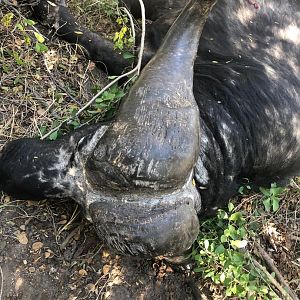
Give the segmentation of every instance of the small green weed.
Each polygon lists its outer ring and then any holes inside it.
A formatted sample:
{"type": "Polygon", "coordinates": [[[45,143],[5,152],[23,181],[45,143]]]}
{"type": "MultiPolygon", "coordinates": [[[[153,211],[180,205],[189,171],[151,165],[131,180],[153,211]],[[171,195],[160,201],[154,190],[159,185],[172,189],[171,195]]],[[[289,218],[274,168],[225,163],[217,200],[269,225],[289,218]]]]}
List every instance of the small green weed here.
{"type": "Polygon", "coordinates": [[[225,290],[226,297],[237,297],[240,299],[248,299],[252,300],[257,299],[278,299],[275,293],[267,283],[268,282],[264,274],[255,268],[251,262],[251,258],[246,249],[249,239],[255,235],[253,231],[249,230],[242,212],[236,211],[233,204],[229,202],[228,211],[223,210],[219,210],[217,216],[202,223],[200,227],[200,234],[191,255],[197,263],[197,268],[193,271],[201,273],[204,278],[209,278],[216,284],[223,285],[225,290]]]}
{"type": "MultiPolygon", "coordinates": [[[[121,50],[119,51],[129,50],[133,47],[135,42],[132,34],[131,29],[129,26],[129,22],[128,17],[124,14],[120,12],[119,16],[116,20],[116,23],[120,26],[120,30],[116,32],[113,40],[114,42],[114,46],[115,50],[121,50]]],[[[125,59],[129,59],[134,57],[134,55],[126,51],[126,52],[122,53],[125,59]]]]}
{"type": "MultiPolygon", "coordinates": [[[[79,127],[83,125],[92,122],[96,122],[99,118],[101,121],[111,119],[115,115],[116,109],[120,101],[125,95],[128,88],[123,88],[117,85],[113,85],[113,86],[102,94],[89,109],[82,113],[82,116],[76,118],[75,116],[79,108],[75,105],[70,105],[68,113],[65,117],[65,119],[71,116],[75,118],[69,123],[67,128],[60,129],[52,133],[49,137],[50,140],[55,140],[62,136],[63,133],[72,131],[79,127]]],[[[48,129],[44,125],[40,129],[40,134],[43,135],[47,133],[48,129]]],[[[52,125],[52,129],[56,127],[64,120],[55,120],[52,125]]],[[[93,90],[96,94],[101,89],[99,86],[94,86],[93,90]]],[[[57,100],[59,103],[59,98],[57,100]]]]}
{"type": "Polygon", "coordinates": [[[264,207],[267,212],[271,212],[269,211],[276,212],[279,208],[279,204],[280,200],[279,196],[281,196],[285,190],[284,188],[280,187],[278,187],[276,183],[273,183],[269,189],[260,187],[260,190],[264,196],[263,201],[264,207]]]}
{"type": "Polygon", "coordinates": [[[251,191],[251,186],[249,185],[243,185],[238,189],[238,193],[241,195],[248,195],[251,191]]]}
{"type": "MultiPolygon", "coordinates": [[[[120,87],[116,84],[106,91],[98,98],[97,98],[95,102],[92,106],[87,112],[86,117],[90,117],[96,114],[106,112],[106,118],[110,118],[114,115],[116,106],[120,100],[124,97],[125,93],[125,91],[120,87]]],[[[96,93],[97,92],[99,91],[99,87],[95,87],[94,89],[96,93]]]]}
{"type": "MultiPolygon", "coordinates": [[[[22,19],[18,22],[15,24],[13,24],[14,14],[10,12],[3,16],[1,20],[1,24],[8,29],[12,26],[14,26],[14,30],[18,30],[21,34],[23,36],[23,40],[26,45],[29,46],[32,44],[32,39],[34,35],[34,41],[33,41],[35,44],[34,48],[37,53],[40,53],[48,51],[48,47],[44,44],[45,40],[43,36],[32,27],[36,24],[33,20],[29,19],[22,19]]],[[[16,63],[20,65],[20,61],[17,57],[16,59],[16,63]]]]}
{"type": "Polygon", "coordinates": [[[110,18],[116,18],[117,16],[118,0],[103,0],[99,2],[99,5],[101,9],[106,16],[110,18]]]}
{"type": "Polygon", "coordinates": [[[133,48],[135,42],[133,37],[133,33],[130,26],[130,21],[127,15],[123,10],[118,7],[118,1],[114,0],[113,1],[109,0],[104,0],[99,3],[100,7],[104,14],[115,22],[119,31],[115,32],[113,40],[114,44],[114,49],[122,52],[125,59],[129,59],[134,58],[134,55],[127,51],[133,48]]]}

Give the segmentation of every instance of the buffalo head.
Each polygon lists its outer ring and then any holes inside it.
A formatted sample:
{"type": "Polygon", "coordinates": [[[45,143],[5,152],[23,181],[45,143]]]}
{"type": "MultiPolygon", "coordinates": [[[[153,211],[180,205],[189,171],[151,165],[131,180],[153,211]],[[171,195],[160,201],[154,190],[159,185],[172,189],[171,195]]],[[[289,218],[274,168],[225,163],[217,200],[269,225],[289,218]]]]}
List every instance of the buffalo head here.
{"type": "Polygon", "coordinates": [[[89,219],[93,222],[99,235],[113,248],[121,253],[136,255],[166,255],[170,256],[183,253],[192,245],[198,233],[199,225],[197,214],[201,207],[201,200],[193,181],[193,170],[198,158],[200,149],[199,126],[199,111],[193,95],[193,65],[197,52],[199,39],[208,14],[215,2],[214,0],[192,0],[187,5],[169,31],[162,45],[154,57],[147,65],[121,105],[118,115],[112,123],[82,130],[55,142],[39,141],[32,139],[17,140],[8,144],[0,155],[0,189],[23,198],[60,197],[71,197],[83,207],[89,219]]]}

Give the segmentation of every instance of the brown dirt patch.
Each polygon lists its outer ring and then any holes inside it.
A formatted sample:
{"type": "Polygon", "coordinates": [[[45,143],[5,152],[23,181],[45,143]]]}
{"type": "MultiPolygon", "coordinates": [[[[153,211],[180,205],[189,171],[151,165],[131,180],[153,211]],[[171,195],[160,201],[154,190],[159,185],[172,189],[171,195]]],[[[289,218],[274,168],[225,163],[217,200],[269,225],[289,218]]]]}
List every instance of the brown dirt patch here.
{"type": "Polygon", "coordinates": [[[189,278],[185,276],[185,272],[176,270],[160,261],[138,260],[124,257],[120,257],[110,253],[96,235],[94,228],[83,219],[76,204],[68,201],[12,201],[8,196],[3,196],[0,203],[0,233],[1,237],[0,248],[0,265],[4,274],[3,299],[122,299],[194,299],[189,284],[189,278]]]}

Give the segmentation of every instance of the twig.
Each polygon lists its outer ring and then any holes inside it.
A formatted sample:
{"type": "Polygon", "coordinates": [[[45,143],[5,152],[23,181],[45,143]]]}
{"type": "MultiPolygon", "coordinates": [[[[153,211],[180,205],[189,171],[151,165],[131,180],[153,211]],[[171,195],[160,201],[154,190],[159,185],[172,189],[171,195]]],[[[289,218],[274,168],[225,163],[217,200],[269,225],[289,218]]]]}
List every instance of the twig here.
{"type": "Polygon", "coordinates": [[[81,106],[81,103],[70,94],[59,81],[55,79],[51,72],[51,70],[50,70],[45,57],[44,58],[44,63],[47,71],[54,85],[59,87],[62,91],[66,93],[69,98],[74,101],[77,105],[81,106]]]}
{"type": "Polygon", "coordinates": [[[111,82],[107,85],[99,92],[87,103],[73,116],[68,118],[62,122],[56,127],[48,132],[48,133],[41,137],[41,141],[42,140],[48,137],[54,132],[60,129],[62,125],[66,124],[67,123],[68,124],[77,117],[85,110],[91,105],[92,105],[97,98],[113,85],[119,81],[121,79],[135,73],[139,76],[141,68],[143,54],[144,50],[146,21],[145,18],[145,9],[144,5],[143,0],[139,0],[141,8],[142,20],[142,32],[139,52],[137,65],[132,70],[121,75],[117,77],[111,82]]]}
{"type": "Polygon", "coordinates": [[[72,230],[71,232],[62,243],[60,246],[60,250],[64,250],[68,244],[71,239],[72,238],[79,232],[82,230],[83,226],[81,225],[79,225],[79,226],[72,230]]]}
{"type": "MultiPolygon", "coordinates": [[[[266,269],[264,266],[263,266],[256,260],[252,257],[251,259],[255,267],[257,268],[264,273],[267,277],[271,284],[276,287],[276,288],[282,295],[285,299],[289,299],[287,300],[293,299],[284,289],[272,276],[266,269]]],[[[298,299],[297,297],[296,299],[298,299]]]]}
{"type": "Polygon", "coordinates": [[[254,241],[254,244],[260,255],[264,260],[272,271],[275,273],[278,280],[280,284],[284,286],[284,288],[289,295],[293,300],[298,300],[298,298],[296,294],[292,291],[288,284],[283,277],[278,269],[275,265],[272,258],[269,255],[261,246],[258,242],[254,241]]]}
{"type": "Polygon", "coordinates": [[[0,300],[2,300],[3,288],[4,283],[3,272],[1,266],[0,267],[0,274],[1,278],[0,291],[0,300]]]}
{"type": "Polygon", "coordinates": [[[139,0],[140,5],[141,9],[142,23],[142,31],[141,38],[140,49],[138,57],[137,70],[137,76],[138,74],[139,76],[141,67],[143,54],[144,50],[145,39],[146,27],[146,26],[145,7],[143,1],[144,0],[139,0]]]}
{"type": "Polygon", "coordinates": [[[70,219],[66,224],[59,229],[57,235],[59,236],[63,231],[67,230],[70,225],[72,224],[79,214],[80,212],[78,210],[78,205],[76,205],[75,210],[74,210],[70,219]]]}
{"type": "Polygon", "coordinates": [[[294,179],[291,180],[292,185],[293,185],[299,190],[300,190],[300,186],[298,185],[294,179]]]}

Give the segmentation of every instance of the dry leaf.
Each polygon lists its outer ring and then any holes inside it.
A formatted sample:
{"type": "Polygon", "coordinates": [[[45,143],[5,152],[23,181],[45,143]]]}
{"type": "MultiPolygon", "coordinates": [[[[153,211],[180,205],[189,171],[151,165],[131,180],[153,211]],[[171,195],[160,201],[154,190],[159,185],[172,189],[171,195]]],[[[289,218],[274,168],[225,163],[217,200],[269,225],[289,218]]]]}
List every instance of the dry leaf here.
{"type": "Polygon", "coordinates": [[[43,247],[43,243],[41,242],[35,242],[34,244],[33,242],[32,248],[34,251],[38,251],[39,250],[43,247]]]}
{"type": "Polygon", "coordinates": [[[89,71],[93,71],[96,67],[96,64],[93,62],[89,62],[89,63],[88,67],[89,71]]]}
{"type": "Polygon", "coordinates": [[[109,273],[111,267],[109,266],[111,265],[104,265],[102,271],[104,275],[105,275],[109,273]]]}
{"type": "Polygon", "coordinates": [[[15,290],[18,291],[22,285],[23,283],[23,279],[19,277],[16,281],[15,286],[15,290]]]}
{"type": "Polygon", "coordinates": [[[59,58],[55,50],[50,50],[45,53],[44,54],[44,61],[46,65],[48,70],[51,71],[57,63],[59,59],[59,58]]]}
{"type": "Polygon", "coordinates": [[[80,276],[87,276],[87,271],[83,269],[80,269],[79,272],[78,272],[80,276]]]}
{"type": "Polygon", "coordinates": [[[109,252],[104,250],[102,254],[102,257],[105,258],[109,257],[110,255],[110,253],[109,252]]]}
{"type": "Polygon", "coordinates": [[[27,232],[22,232],[17,234],[16,235],[17,240],[18,238],[19,243],[23,244],[24,245],[28,244],[28,239],[26,233],[27,232]]]}
{"type": "Polygon", "coordinates": [[[96,292],[96,288],[95,284],[89,283],[86,287],[87,290],[91,293],[95,293],[96,292]]]}
{"type": "Polygon", "coordinates": [[[67,220],[62,220],[57,223],[59,225],[65,225],[67,222],[67,220]]]}
{"type": "Polygon", "coordinates": [[[39,202],[36,201],[29,200],[26,202],[26,206],[28,207],[35,206],[39,205],[37,203],[39,202]]]}
{"type": "Polygon", "coordinates": [[[10,202],[11,200],[11,198],[9,196],[5,196],[4,199],[4,201],[3,201],[5,204],[10,202]]]}
{"type": "Polygon", "coordinates": [[[78,232],[75,234],[74,239],[74,240],[78,241],[80,238],[81,233],[79,229],[78,232]]]}
{"type": "Polygon", "coordinates": [[[113,281],[113,285],[120,285],[122,282],[121,278],[119,277],[121,276],[116,276],[118,277],[115,277],[113,281]]]}

